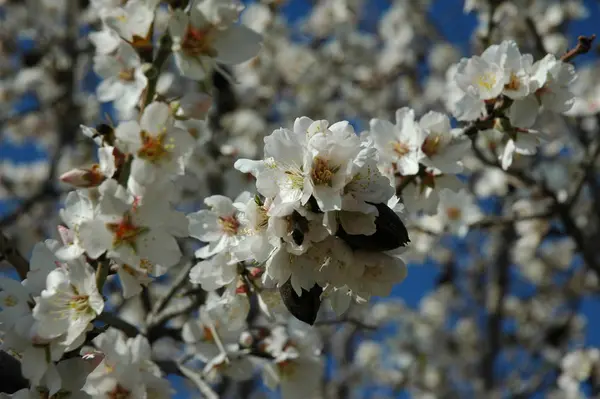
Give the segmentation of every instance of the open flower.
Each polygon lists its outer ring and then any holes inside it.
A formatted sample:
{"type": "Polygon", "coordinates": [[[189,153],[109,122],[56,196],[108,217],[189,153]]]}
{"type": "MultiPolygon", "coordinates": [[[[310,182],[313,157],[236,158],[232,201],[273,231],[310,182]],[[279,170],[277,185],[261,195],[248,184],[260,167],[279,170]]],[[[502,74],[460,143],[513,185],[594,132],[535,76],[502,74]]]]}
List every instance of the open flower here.
{"type": "Polygon", "coordinates": [[[245,206],[244,201],[250,197],[250,194],[246,192],[236,198],[235,203],[225,196],[215,195],[207,198],[203,201],[211,209],[203,210],[188,215],[189,221],[189,234],[193,237],[208,243],[208,244],[196,252],[196,256],[202,258],[207,258],[220,252],[233,249],[238,243],[242,235],[241,223],[238,217],[238,208],[245,206]]]}
{"type": "Polygon", "coordinates": [[[135,198],[114,180],[110,179],[106,181],[99,187],[100,197],[97,214],[93,218],[81,222],[77,231],[78,240],[90,258],[95,259],[105,253],[111,258],[124,263],[137,266],[147,262],[169,268],[180,260],[181,252],[174,236],[183,236],[187,227],[187,221],[181,213],[170,210],[167,198],[157,192],[150,192],[141,199],[135,198]]]}
{"type": "Polygon", "coordinates": [[[466,236],[471,224],[481,219],[482,216],[479,208],[474,202],[473,197],[464,190],[456,192],[446,189],[440,191],[440,200],[438,208],[438,214],[442,221],[447,227],[450,232],[459,236],[466,236]]]}
{"type": "Polygon", "coordinates": [[[103,79],[97,87],[97,92],[98,100],[102,102],[114,101],[114,105],[119,112],[123,115],[129,115],[133,109],[137,106],[142,93],[145,89],[147,84],[147,79],[141,67],[141,60],[133,47],[125,42],[121,41],[117,49],[115,54],[98,54],[94,56],[94,71],[103,79]]]}
{"type": "Polygon", "coordinates": [[[324,212],[342,209],[342,191],[350,177],[354,159],[361,150],[359,138],[355,134],[351,126],[346,122],[339,122],[332,125],[326,130],[313,134],[306,145],[308,150],[305,154],[303,169],[305,173],[302,202],[304,205],[312,195],[315,199],[320,210],[324,212]]]}
{"type": "Polygon", "coordinates": [[[140,123],[136,121],[129,121],[121,123],[116,129],[117,145],[122,151],[132,153],[134,158],[131,165],[131,178],[143,185],[160,182],[161,178],[184,174],[184,161],[186,156],[193,148],[194,140],[187,132],[174,126],[168,105],[161,102],[154,102],[147,106],[142,115],[140,123]]]}
{"type": "Polygon", "coordinates": [[[373,138],[375,146],[379,152],[382,161],[395,163],[397,170],[404,176],[417,174],[419,167],[419,162],[422,157],[421,147],[423,138],[419,127],[414,118],[414,111],[406,107],[396,110],[396,124],[394,125],[388,121],[379,119],[372,119],[370,122],[370,132],[373,138]]]}
{"type": "Polygon", "coordinates": [[[97,337],[92,341],[102,354],[102,360],[89,375],[82,390],[93,397],[138,397],[169,398],[172,392],[168,381],[162,378],[160,370],[156,364],[151,360],[151,348],[146,338],[141,335],[126,339],[123,333],[115,329],[111,329],[97,337]]]}
{"type": "Polygon", "coordinates": [[[443,173],[460,173],[463,169],[462,160],[471,146],[470,140],[460,137],[451,128],[449,118],[445,115],[440,113],[431,111],[424,115],[419,121],[420,131],[422,135],[422,140],[421,150],[425,157],[420,161],[425,165],[437,169],[443,173]]]}
{"type": "Polygon", "coordinates": [[[260,49],[262,37],[252,30],[242,25],[214,25],[202,12],[201,7],[197,6],[190,10],[189,15],[181,10],[176,10],[173,14],[169,23],[169,31],[173,40],[172,49],[175,55],[175,61],[182,74],[191,79],[202,80],[214,68],[217,62],[230,65],[238,64],[248,60],[256,55],[260,49]]]}
{"type": "Polygon", "coordinates": [[[102,311],[104,307],[104,302],[96,286],[95,272],[90,265],[80,262],[73,262],[67,266],[57,268],[48,275],[46,288],[41,294],[33,311],[33,315],[38,323],[38,332],[41,337],[49,339],[55,338],[65,334],[64,345],[70,345],[86,331],[90,322],[94,320],[102,311]]]}

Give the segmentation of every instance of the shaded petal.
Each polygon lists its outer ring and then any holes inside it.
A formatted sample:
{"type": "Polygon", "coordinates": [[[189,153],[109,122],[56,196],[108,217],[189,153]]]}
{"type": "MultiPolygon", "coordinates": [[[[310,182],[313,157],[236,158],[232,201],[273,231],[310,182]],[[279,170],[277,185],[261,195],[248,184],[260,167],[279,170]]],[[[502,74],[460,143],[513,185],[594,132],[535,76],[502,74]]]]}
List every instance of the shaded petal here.
{"type": "Polygon", "coordinates": [[[262,36],[254,31],[242,25],[232,25],[230,28],[220,33],[215,39],[214,46],[217,51],[216,59],[224,63],[233,65],[241,63],[248,60],[257,55],[261,47],[262,36]]]}
{"type": "Polygon", "coordinates": [[[145,131],[154,135],[158,135],[158,134],[163,132],[164,127],[166,126],[170,116],[170,111],[169,107],[166,103],[160,102],[153,102],[147,106],[141,118],[140,127],[145,131]]]}
{"type": "Polygon", "coordinates": [[[137,241],[137,253],[143,258],[147,259],[151,262],[166,267],[172,266],[180,260],[181,256],[181,251],[174,237],[162,231],[152,230],[141,236],[137,241]]]}

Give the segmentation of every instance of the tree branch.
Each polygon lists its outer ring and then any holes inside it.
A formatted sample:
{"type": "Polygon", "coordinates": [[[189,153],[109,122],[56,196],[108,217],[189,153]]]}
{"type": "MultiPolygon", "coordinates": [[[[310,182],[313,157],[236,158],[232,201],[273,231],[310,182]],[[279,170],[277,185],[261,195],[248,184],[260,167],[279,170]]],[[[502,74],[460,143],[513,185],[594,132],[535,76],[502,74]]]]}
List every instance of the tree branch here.
{"type": "Polygon", "coordinates": [[[29,268],[29,263],[21,254],[13,243],[4,233],[0,231],[0,261],[5,260],[13,266],[19,275],[22,280],[26,279],[29,268]]]}

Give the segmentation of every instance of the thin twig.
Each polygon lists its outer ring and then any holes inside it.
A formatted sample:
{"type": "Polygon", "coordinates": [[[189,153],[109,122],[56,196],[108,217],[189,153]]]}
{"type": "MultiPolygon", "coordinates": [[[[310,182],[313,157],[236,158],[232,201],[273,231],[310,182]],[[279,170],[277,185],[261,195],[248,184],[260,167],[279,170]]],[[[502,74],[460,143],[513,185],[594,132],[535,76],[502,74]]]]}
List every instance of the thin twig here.
{"type": "Polygon", "coordinates": [[[583,174],[580,181],[578,182],[574,191],[567,203],[570,208],[575,204],[585,184],[590,178],[594,171],[594,166],[597,160],[600,155],[600,144],[596,144],[596,147],[593,152],[589,155],[588,159],[583,162],[582,166],[583,174]]]}
{"type": "Polygon", "coordinates": [[[178,363],[178,367],[182,374],[186,377],[190,379],[196,386],[205,399],[219,399],[218,395],[202,377],[199,373],[187,367],[180,363],[178,363]]]}
{"type": "Polygon", "coordinates": [[[507,226],[502,235],[503,247],[500,252],[496,262],[496,267],[494,271],[496,274],[496,283],[498,291],[493,313],[489,316],[487,326],[487,349],[483,359],[481,371],[486,391],[491,392],[496,386],[496,377],[495,366],[496,360],[502,348],[502,328],[504,313],[504,299],[509,290],[510,276],[511,251],[510,250],[516,237],[516,233],[513,225],[507,226]]]}
{"type": "Polygon", "coordinates": [[[162,68],[171,53],[172,40],[169,34],[165,33],[160,39],[159,48],[155,59],[151,67],[146,74],[148,78],[148,84],[144,101],[144,106],[150,104],[153,100],[156,93],[156,88],[162,68]]]}
{"type": "Polygon", "coordinates": [[[108,275],[110,268],[110,261],[108,258],[99,259],[96,263],[97,263],[96,270],[96,283],[98,292],[101,293],[108,275]]]}
{"type": "Polygon", "coordinates": [[[526,24],[533,36],[535,41],[535,47],[538,53],[543,56],[549,52],[546,49],[542,37],[537,29],[534,21],[531,16],[527,16],[525,19],[526,24]]]}
{"type": "Polygon", "coordinates": [[[559,59],[564,62],[571,62],[576,56],[587,53],[591,50],[593,41],[594,41],[596,37],[595,33],[590,36],[579,36],[577,45],[566,53],[559,59]]]}
{"type": "Polygon", "coordinates": [[[151,319],[157,316],[160,312],[164,310],[171,300],[187,281],[188,276],[191,269],[194,265],[194,263],[190,261],[185,264],[179,272],[179,273],[174,280],[172,285],[165,295],[158,299],[153,308],[151,314],[151,319]]]}

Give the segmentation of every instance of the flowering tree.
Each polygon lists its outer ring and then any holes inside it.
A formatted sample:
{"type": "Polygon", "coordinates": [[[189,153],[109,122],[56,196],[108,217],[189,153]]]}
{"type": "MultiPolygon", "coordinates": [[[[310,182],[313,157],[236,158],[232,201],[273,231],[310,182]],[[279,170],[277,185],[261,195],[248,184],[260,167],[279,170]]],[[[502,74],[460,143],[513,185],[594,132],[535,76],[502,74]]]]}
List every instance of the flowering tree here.
{"type": "Polygon", "coordinates": [[[472,41],[472,56],[465,57],[441,35],[428,13],[431,1],[394,0],[375,21],[373,4],[359,0],[316,1],[307,18],[297,25],[286,21],[283,1],[267,0],[245,6],[236,0],[34,0],[1,2],[0,63],[4,142],[33,142],[48,156],[40,162],[16,164],[3,160],[0,176],[8,211],[0,221],[0,255],[17,273],[0,275],[1,390],[6,397],[76,397],[121,398],[172,397],[174,376],[184,377],[196,397],[250,397],[265,390],[289,398],[342,398],[410,392],[414,397],[577,398],[600,394],[600,350],[585,346],[585,323],[579,305],[599,292],[600,187],[597,176],[600,147],[600,92],[598,63],[579,64],[578,57],[591,51],[595,35],[579,37],[574,44],[564,32],[569,21],[586,17],[585,5],[576,0],[466,0],[463,11],[477,13],[480,22],[472,41]],[[414,310],[390,295],[411,271],[427,258],[440,267],[438,282],[414,310]],[[30,100],[16,112],[5,104],[30,100]]]}

